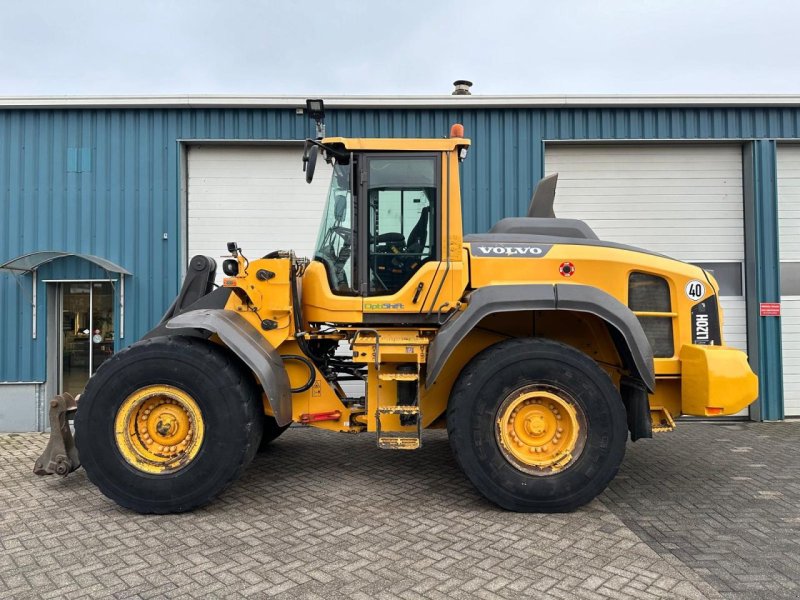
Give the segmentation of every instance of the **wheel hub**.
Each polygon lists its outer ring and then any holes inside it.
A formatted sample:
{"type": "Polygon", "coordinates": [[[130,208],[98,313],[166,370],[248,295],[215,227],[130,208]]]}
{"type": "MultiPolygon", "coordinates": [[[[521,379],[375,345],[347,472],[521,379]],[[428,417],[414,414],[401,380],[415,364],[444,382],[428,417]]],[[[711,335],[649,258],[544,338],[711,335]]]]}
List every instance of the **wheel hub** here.
{"type": "Polygon", "coordinates": [[[117,446],[125,460],[138,469],[150,473],[174,472],[190,463],[199,450],[204,434],[203,419],[196,402],[185,392],[172,386],[157,385],[143,388],[130,395],[122,404],[115,419],[115,434],[117,446]]]}
{"type": "Polygon", "coordinates": [[[553,391],[542,389],[521,389],[510,395],[501,405],[496,422],[496,434],[503,456],[516,467],[533,474],[548,474],[558,471],[571,464],[583,448],[586,432],[573,401],[553,391]]]}
{"type": "Polygon", "coordinates": [[[545,433],[547,428],[544,417],[539,414],[532,414],[527,417],[524,423],[525,430],[529,435],[536,436],[540,436],[545,433]]]}

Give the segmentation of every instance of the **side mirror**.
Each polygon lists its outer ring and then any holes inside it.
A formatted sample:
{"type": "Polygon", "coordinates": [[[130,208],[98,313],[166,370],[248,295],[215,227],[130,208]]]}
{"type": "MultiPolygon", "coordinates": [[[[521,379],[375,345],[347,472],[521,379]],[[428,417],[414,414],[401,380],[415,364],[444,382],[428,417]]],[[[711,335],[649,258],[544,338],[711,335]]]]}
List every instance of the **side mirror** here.
{"type": "Polygon", "coordinates": [[[307,183],[311,183],[313,179],[318,153],[318,147],[315,145],[307,143],[303,158],[303,169],[306,174],[306,179],[307,183]]]}

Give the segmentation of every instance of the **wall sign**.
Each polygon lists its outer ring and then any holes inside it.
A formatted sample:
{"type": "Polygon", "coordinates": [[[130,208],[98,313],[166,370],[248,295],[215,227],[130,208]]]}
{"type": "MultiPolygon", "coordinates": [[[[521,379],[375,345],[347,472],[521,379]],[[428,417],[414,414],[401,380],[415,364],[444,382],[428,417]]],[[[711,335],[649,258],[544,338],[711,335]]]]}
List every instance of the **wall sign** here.
{"type": "Polygon", "coordinates": [[[763,302],[759,304],[760,308],[760,316],[770,316],[777,317],[781,316],[781,307],[780,303],[773,303],[763,302]]]}

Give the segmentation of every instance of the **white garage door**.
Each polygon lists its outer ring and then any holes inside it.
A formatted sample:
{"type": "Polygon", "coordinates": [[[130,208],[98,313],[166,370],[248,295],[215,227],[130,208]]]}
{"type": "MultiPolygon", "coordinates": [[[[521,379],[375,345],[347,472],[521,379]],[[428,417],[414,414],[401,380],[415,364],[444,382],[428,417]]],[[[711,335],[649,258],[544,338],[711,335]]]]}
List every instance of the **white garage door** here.
{"type": "MultiPolygon", "coordinates": [[[[190,146],[188,153],[188,205],[187,209],[188,257],[203,254],[217,258],[226,254],[226,244],[230,241],[237,241],[248,259],[260,258],[269,251],[294,249],[298,256],[312,257],[332,169],[321,159],[317,163],[313,184],[307,184],[302,169],[302,146],[190,146]]],[[[221,280],[221,268],[217,276],[221,280]]]]}
{"type": "Polygon", "coordinates": [[[592,227],[601,239],[642,247],[688,262],[697,263],[714,272],[721,285],[721,302],[725,319],[723,335],[725,344],[746,350],[746,321],[743,282],[744,241],[743,218],[742,157],[740,146],[711,144],[639,145],[548,145],[545,154],[545,173],[559,173],[554,211],[556,216],[583,219],[592,227]]]}
{"type": "Polygon", "coordinates": [[[786,416],[800,416],[800,146],[779,145],[777,163],[779,219],[779,241],[781,268],[781,319],[784,397],[784,407],[786,416]]]}

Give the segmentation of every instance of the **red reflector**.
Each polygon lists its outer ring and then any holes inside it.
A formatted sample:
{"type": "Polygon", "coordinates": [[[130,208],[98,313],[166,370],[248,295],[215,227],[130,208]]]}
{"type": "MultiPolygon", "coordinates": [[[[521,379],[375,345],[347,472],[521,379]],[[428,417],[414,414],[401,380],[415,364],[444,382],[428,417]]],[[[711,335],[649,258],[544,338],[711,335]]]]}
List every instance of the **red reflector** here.
{"type": "Polygon", "coordinates": [[[300,423],[307,424],[307,423],[323,421],[338,421],[341,417],[341,411],[337,410],[318,413],[306,413],[301,415],[299,419],[300,423]]]}
{"type": "Polygon", "coordinates": [[[709,415],[717,415],[722,413],[723,412],[723,408],[719,407],[706,407],[706,413],[709,415]]]}
{"type": "Polygon", "coordinates": [[[569,262],[564,262],[560,265],[559,270],[560,274],[565,277],[570,277],[574,275],[575,271],[575,267],[573,263],[569,262]]]}

